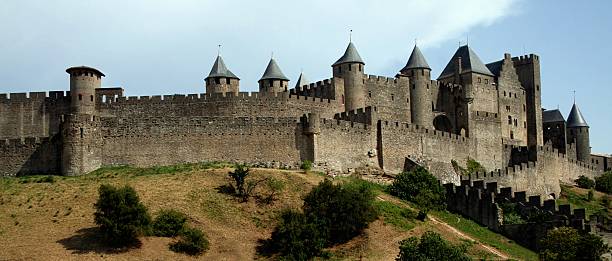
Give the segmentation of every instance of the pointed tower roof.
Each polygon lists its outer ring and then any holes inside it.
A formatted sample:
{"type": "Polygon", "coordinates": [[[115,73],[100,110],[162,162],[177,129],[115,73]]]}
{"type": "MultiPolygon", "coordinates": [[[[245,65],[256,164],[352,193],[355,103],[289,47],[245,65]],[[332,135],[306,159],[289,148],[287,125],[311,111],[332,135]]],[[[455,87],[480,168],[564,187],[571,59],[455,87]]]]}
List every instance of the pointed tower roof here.
{"type": "Polygon", "coordinates": [[[358,63],[365,64],[359,54],[355,46],[352,42],[349,42],[349,43],[343,56],[338,59],[332,66],[333,66],[345,63],[358,63]]]}
{"type": "Polygon", "coordinates": [[[409,58],[407,63],[404,68],[400,69],[402,71],[410,69],[427,69],[431,70],[425,58],[418,47],[418,46],[415,45],[413,50],[409,58]]]}
{"type": "Polygon", "coordinates": [[[271,58],[264,73],[260,79],[261,80],[272,79],[289,80],[283,73],[274,58],[271,58]]]}
{"type": "Polygon", "coordinates": [[[206,79],[213,77],[222,77],[239,79],[236,75],[231,72],[226,66],[221,56],[219,54],[216,59],[208,76],[206,79]]]}
{"type": "Polygon", "coordinates": [[[589,127],[577,105],[574,103],[572,108],[568,116],[567,121],[567,127],[589,127]]]}
{"type": "Polygon", "coordinates": [[[301,87],[310,83],[305,77],[303,72],[301,72],[297,81],[295,88],[301,87]]]}
{"type": "Polygon", "coordinates": [[[462,70],[460,73],[470,72],[483,74],[485,75],[494,76],[491,72],[483,63],[477,55],[467,44],[463,46],[459,47],[445,68],[441,74],[438,79],[447,77],[451,76],[455,73],[456,61],[457,57],[461,57],[461,64],[462,70]]]}

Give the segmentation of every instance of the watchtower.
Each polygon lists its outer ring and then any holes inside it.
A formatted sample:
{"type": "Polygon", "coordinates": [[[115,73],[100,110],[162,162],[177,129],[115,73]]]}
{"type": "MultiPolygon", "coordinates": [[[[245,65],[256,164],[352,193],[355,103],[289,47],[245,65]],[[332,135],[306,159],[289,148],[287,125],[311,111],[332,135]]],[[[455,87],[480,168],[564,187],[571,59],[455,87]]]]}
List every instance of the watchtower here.
{"type": "Polygon", "coordinates": [[[569,115],[567,119],[568,139],[569,143],[575,143],[576,152],[576,156],[577,160],[584,162],[589,162],[591,154],[590,140],[589,133],[589,127],[577,105],[574,103],[569,115]]]}
{"type": "Polygon", "coordinates": [[[272,93],[286,92],[288,89],[288,84],[289,80],[284,74],[278,65],[274,58],[271,58],[264,73],[258,82],[259,84],[259,91],[261,94],[272,93]]]}
{"type": "Polygon", "coordinates": [[[208,76],[205,80],[206,82],[206,93],[225,93],[229,92],[238,94],[239,90],[239,83],[240,79],[226,67],[224,61],[219,54],[216,59],[208,76]]]}
{"type": "Polygon", "coordinates": [[[333,72],[333,77],[343,78],[344,82],[344,96],[342,101],[345,105],[345,110],[348,111],[366,107],[366,93],[364,80],[365,80],[364,68],[365,64],[361,58],[356,48],[352,42],[349,43],[343,56],[336,61],[332,66],[333,72]]]}
{"type": "Polygon", "coordinates": [[[432,93],[430,89],[431,81],[431,70],[425,58],[416,44],[405,67],[400,70],[400,77],[405,76],[409,78],[410,86],[410,105],[412,123],[428,128],[433,129],[433,106],[432,93]]]}
{"type": "Polygon", "coordinates": [[[66,71],[70,76],[70,94],[71,98],[70,109],[71,113],[78,114],[92,114],[96,111],[95,104],[95,90],[101,87],[101,77],[105,76],[102,72],[94,68],[85,66],[79,66],[77,67],[69,67],[66,71]]]}

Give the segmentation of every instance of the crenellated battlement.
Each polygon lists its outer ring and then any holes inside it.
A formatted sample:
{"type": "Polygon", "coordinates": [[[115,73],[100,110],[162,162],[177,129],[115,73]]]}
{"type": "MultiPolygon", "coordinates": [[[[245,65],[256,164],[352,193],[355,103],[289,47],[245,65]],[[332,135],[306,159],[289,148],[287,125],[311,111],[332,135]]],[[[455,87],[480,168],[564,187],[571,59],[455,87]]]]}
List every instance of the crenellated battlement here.
{"type": "Polygon", "coordinates": [[[15,148],[27,146],[36,146],[40,144],[45,143],[50,141],[50,137],[23,137],[25,138],[13,139],[9,139],[1,140],[0,143],[0,149],[15,148]]]}
{"type": "Polygon", "coordinates": [[[377,117],[375,112],[373,111],[371,106],[367,107],[349,111],[335,114],[333,119],[337,119],[346,121],[357,122],[366,124],[371,125],[376,122],[377,117]]]}
{"type": "Polygon", "coordinates": [[[398,78],[388,77],[384,76],[372,75],[366,75],[365,79],[366,79],[367,82],[371,82],[382,83],[380,82],[389,83],[396,83],[398,82],[398,78]]]}
{"type": "Polygon", "coordinates": [[[364,133],[364,131],[371,130],[372,126],[371,125],[358,122],[336,119],[330,119],[322,118],[320,122],[322,127],[333,129],[353,130],[359,132],[364,133]]]}
{"type": "Polygon", "coordinates": [[[0,103],[23,102],[28,102],[37,101],[39,102],[47,100],[60,100],[69,99],[70,95],[70,92],[58,91],[51,91],[47,92],[37,92],[15,93],[4,93],[0,94],[0,103]]]}
{"type": "Polygon", "coordinates": [[[387,129],[393,129],[399,131],[407,131],[424,135],[442,140],[447,141],[462,143],[469,142],[469,137],[464,136],[457,134],[445,132],[437,130],[433,130],[425,128],[419,125],[408,123],[393,121],[381,121],[382,126],[387,129]]]}
{"type": "Polygon", "coordinates": [[[512,61],[513,61],[515,66],[518,65],[530,64],[534,62],[535,61],[539,61],[539,56],[534,54],[528,54],[530,55],[525,55],[514,57],[512,57],[512,61]]]}

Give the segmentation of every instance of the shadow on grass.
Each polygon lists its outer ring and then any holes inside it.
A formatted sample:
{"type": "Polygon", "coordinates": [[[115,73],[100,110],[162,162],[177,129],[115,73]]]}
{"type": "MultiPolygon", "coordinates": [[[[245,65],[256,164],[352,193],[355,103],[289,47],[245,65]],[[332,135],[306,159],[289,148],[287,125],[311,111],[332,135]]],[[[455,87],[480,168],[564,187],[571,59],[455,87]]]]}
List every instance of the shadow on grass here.
{"type": "Polygon", "coordinates": [[[63,245],[66,250],[70,250],[74,254],[85,254],[89,253],[106,254],[112,254],[123,253],[133,249],[139,248],[143,245],[139,240],[130,246],[118,247],[109,246],[109,245],[105,243],[103,236],[97,227],[91,227],[78,230],[75,235],[56,241],[63,245]]]}

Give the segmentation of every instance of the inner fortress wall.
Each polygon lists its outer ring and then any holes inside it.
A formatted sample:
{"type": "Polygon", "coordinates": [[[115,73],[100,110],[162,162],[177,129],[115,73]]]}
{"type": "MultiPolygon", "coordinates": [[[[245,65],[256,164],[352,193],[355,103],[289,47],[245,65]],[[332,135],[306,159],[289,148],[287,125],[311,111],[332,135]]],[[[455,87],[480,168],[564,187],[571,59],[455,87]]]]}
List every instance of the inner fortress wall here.
{"type": "Polygon", "coordinates": [[[256,163],[262,163],[281,162],[289,165],[298,166],[305,156],[306,141],[302,132],[301,126],[296,118],[246,117],[157,117],[133,118],[102,118],[102,165],[123,165],[128,164],[142,167],[174,164],[187,162],[220,161],[256,163]]]}
{"type": "Polygon", "coordinates": [[[14,139],[28,137],[49,137],[59,133],[60,117],[63,114],[68,113],[70,100],[69,93],[64,93],[64,91],[52,91],[47,93],[42,92],[0,94],[0,139],[14,139]]]}
{"type": "Polygon", "coordinates": [[[320,167],[327,169],[340,170],[354,169],[359,167],[370,166],[378,167],[376,155],[376,131],[372,129],[375,126],[358,122],[335,119],[320,119],[320,134],[316,136],[315,147],[316,152],[315,161],[320,167]]]}
{"type": "Polygon", "coordinates": [[[410,103],[409,82],[408,77],[391,78],[387,77],[372,75],[367,75],[365,79],[366,95],[366,106],[371,106],[378,115],[379,118],[390,120],[395,120],[405,122],[410,122],[411,118],[410,103]]]}
{"type": "Polygon", "coordinates": [[[61,142],[57,134],[52,138],[25,138],[0,140],[0,176],[16,176],[40,174],[60,174],[60,168],[61,142]]]}

